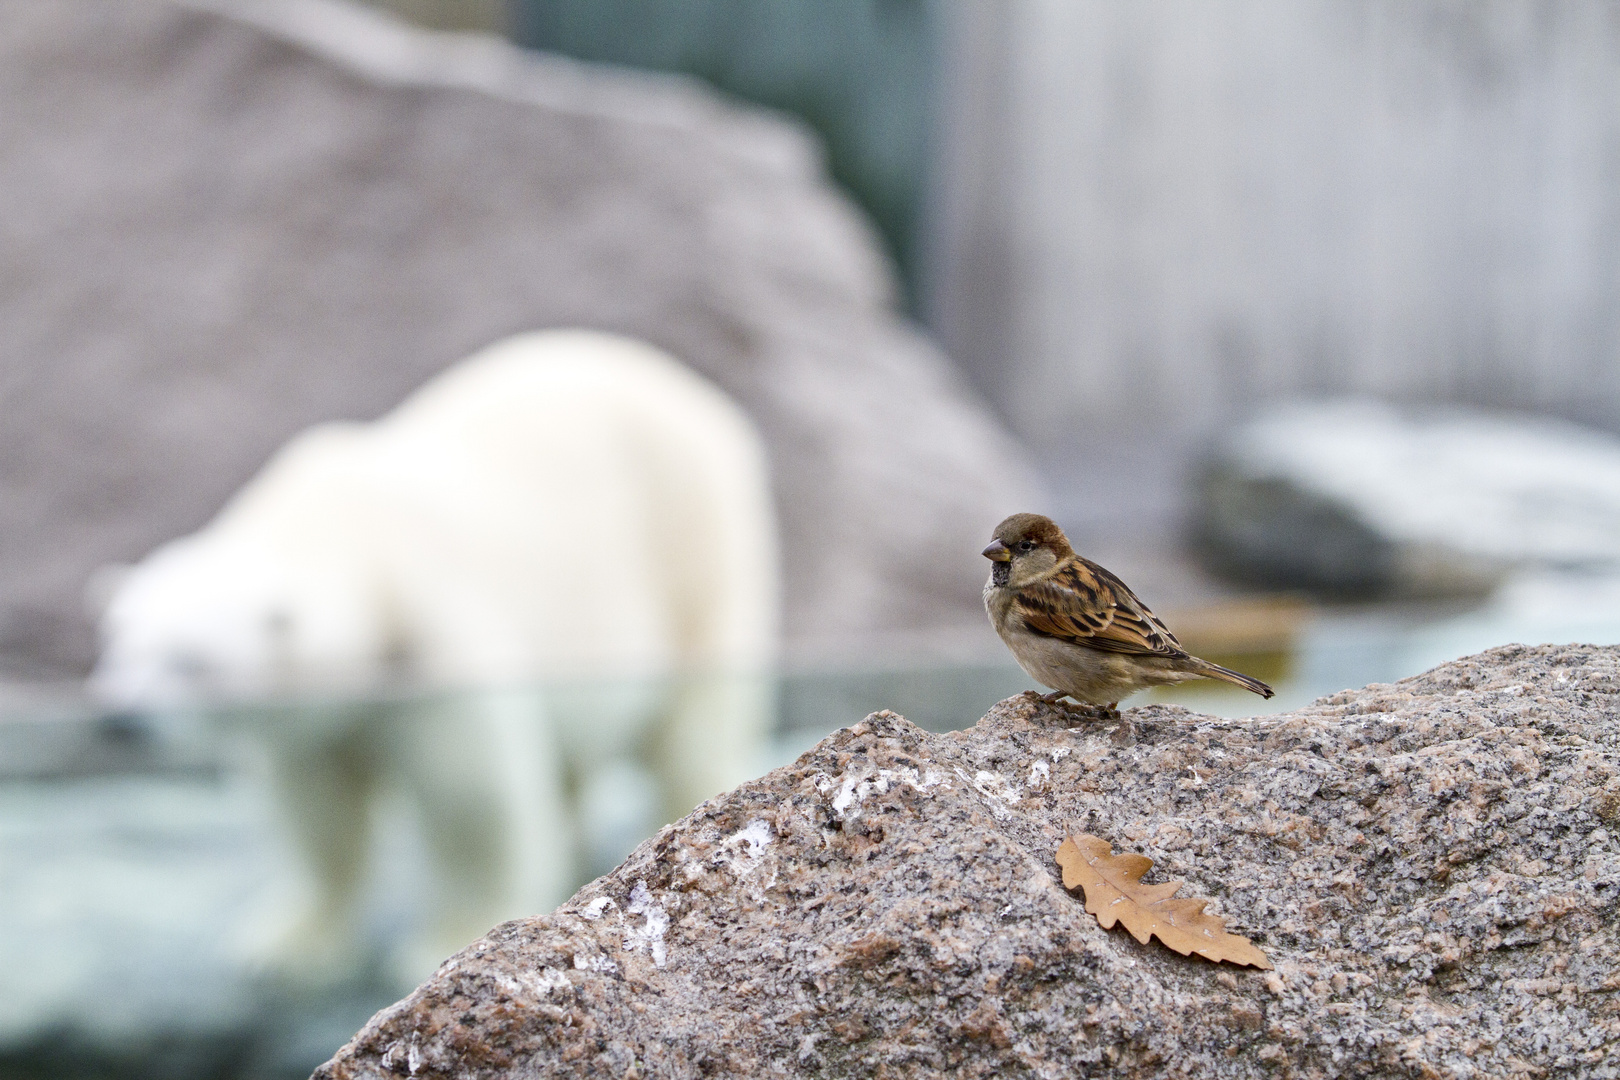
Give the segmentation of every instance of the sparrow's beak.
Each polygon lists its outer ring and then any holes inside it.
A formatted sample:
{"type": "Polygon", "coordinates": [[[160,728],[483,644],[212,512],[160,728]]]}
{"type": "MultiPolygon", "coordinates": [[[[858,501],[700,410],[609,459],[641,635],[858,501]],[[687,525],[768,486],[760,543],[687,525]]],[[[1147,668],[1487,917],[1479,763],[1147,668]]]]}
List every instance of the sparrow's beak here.
{"type": "Polygon", "coordinates": [[[994,541],[982,551],[983,556],[994,562],[1011,562],[1011,552],[1000,539],[994,541]]]}

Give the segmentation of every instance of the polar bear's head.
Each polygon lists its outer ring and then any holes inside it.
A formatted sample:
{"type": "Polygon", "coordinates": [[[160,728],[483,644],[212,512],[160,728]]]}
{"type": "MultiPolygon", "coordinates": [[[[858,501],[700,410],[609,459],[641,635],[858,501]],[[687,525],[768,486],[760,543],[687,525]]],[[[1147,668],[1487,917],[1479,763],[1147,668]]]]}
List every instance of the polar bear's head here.
{"type": "Polygon", "coordinates": [[[160,548],[111,584],[100,620],[101,654],[88,686],[95,696],[113,708],[158,711],[195,705],[250,702],[315,693],[348,693],[362,687],[374,674],[378,652],[373,620],[356,601],[353,584],[291,565],[271,551],[252,545],[220,542],[204,534],[179,540],[160,548]]]}

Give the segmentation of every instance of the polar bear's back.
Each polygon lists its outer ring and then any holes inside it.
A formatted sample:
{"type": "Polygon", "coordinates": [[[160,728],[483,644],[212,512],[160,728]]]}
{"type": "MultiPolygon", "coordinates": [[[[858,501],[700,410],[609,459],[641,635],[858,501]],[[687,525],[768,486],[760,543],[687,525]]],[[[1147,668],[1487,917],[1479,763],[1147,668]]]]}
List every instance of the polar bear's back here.
{"type": "Polygon", "coordinates": [[[611,335],[571,331],[525,335],[497,344],[429,382],[380,422],[320,425],[290,440],[205,529],[134,570],[104,622],[110,669],[163,666],[175,641],[191,652],[213,648],[215,666],[285,692],[367,684],[400,662],[409,678],[437,686],[666,671],[674,667],[759,666],[775,652],[778,597],[774,512],[761,440],[741,411],[720,392],[658,349],[611,335]],[[258,649],[226,647],[235,638],[256,641],[272,623],[282,628],[258,649]]]}
{"type": "Polygon", "coordinates": [[[669,354],[637,339],[591,330],[551,330],[514,335],[484,349],[425,383],[382,421],[389,427],[446,430],[452,425],[484,426],[493,423],[505,431],[522,431],[522,422],[543,414],[565,422],[569,405],[575,418],[598,420],[604,413],[621,414],[627,405],[647,414],[646,422],[665,428],[724,428],[733,442],[757,439],[745,414],[720,390],[669,354]]]}
{"type": "MultiPolygon", "coordinates": [[[[400,565],[387,576],[407,590],[397,603],[456,642],[473,644],[477,658],[451,659],[439,678],[496,677],[503,671],[663,668],[674,664],[759,662],[774,652],[778,591],[774,514],[762,441],[744,413],[725,395],[671,356],[641,342],[586,330],[523,334],[490,347],[424,385],[374,429],[380,473],[374,485],[393,488],[389,503],[400,517],[388,531],[388,548],[400,565]],[[465,609],[465,623],[496,630],[475,634],[446,613],[465,609]]],[[[448,658],[464,650],[449,643],[430,652],[448,658]]]]}

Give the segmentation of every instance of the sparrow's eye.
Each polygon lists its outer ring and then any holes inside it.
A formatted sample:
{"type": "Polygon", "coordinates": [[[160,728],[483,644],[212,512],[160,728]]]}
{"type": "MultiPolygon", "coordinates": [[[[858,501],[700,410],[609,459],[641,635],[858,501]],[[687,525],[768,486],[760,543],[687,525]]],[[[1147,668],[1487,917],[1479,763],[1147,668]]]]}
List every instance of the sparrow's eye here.
{"type": "Polygon", "coordinates": [[[1015,545],[1015,549],[1021,553],[1027,553],[1033,551],[1037,546],[1033,541],[1025,540],[1015,545]]]}

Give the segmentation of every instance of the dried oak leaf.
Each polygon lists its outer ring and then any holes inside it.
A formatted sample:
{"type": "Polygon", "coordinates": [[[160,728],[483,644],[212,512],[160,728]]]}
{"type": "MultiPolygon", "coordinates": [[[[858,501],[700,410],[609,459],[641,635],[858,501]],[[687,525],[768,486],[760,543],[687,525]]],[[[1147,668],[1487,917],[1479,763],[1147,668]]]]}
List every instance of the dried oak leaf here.
{"type": "Polygon", "coordinates": [[[1154,864],[1143,855],[1127,853],[1112,854],[1109,842],[1088,834],[1068,836],[1056,853],[1065,889],[1083,888],[1088,912],[1094,915],[1103,929],[1111,929],[1117,920],[1141,943],[1146,944],[1152,936],[1182,955],[1196,953],[1216,963],[1223,960],[1267,970],[1273,968],[1263,952],[1246,938],[1225,932],[1222,918],[1203,912],[1208,900],[1196,898],[1172,898],[1184,882],[1176,881],[1146,885],[1139,879],[1154,864]]]}

